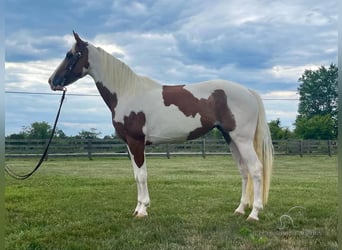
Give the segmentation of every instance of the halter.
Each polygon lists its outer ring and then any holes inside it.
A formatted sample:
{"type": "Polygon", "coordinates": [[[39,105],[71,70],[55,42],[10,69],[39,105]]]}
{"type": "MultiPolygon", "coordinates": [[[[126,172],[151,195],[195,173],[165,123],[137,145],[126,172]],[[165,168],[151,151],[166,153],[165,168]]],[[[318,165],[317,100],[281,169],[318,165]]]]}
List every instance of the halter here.
{"type": "Polygon", "coordinates": [[[64,86],[66,86],[65,83],[67,76],[72,72],[82,55],[83,54],[79,51],[74,54],[71,53],[73,52],[68,52],[66,56],[66,57],[68,60],[68,62],[65,68],[66,72],[64,75],[62,82],[53,86],[57,87],[59,86],[62,88],[56,88],[56,90],[63,90],[64,86]]]}
{"type": "Polygon", "coordinates": [[[67,52],[67,58],[69,58],[69,61],[66,67],[67,72],[65,73],[67,74],[71,72],[72,71],[79,60],[81,58],[82,54],[81,52],[77,52],[74,54],[73,55],[70,51],[68,54],[67,52]]]}

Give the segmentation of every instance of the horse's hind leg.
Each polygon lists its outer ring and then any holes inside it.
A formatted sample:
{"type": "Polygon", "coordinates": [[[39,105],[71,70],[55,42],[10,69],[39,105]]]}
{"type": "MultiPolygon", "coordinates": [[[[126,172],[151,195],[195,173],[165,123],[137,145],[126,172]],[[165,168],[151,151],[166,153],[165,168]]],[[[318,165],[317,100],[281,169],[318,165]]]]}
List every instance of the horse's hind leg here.
{"type": "Polygon", "coordinates": [[[242,179],[242,189],[240,203],[238,207],[235,211],[234,214],[245,214],[245,209],[248,204],[248,198],[246,192],[248,177],[248,169],[242,158],[238,148],[235,143],[231,138],[228,132],[226,132],[219,124],[217,127],[219,129],[230,148],[234,159],[240,172],[242,179]]]}
{"type": "MultiPolygon", "coordinates": [[[[243,165],[247,166],[247,170],[253,181],[253,194],[249,194],[249,196],[253,195],[254,200],[253,203],[253,208],[247,220],[259,220],[258,215],[259,211],[263,208],[262,197],[262,165],[258,158],[253,145],[253,141],[247,142],[242,142],[234,141],[238,149],[243,165]]],[[[242,202],[239,207],[244,205],[244,202],[248,202],[249,197],[247,195],[247,190],[244,190],[245,192],[244,200],[242,202]]]]}
{"type": "Polygon", "coordinates": [[[229,145],[234,159],[240,172],[242,179],[242,189],[240,203],[238,207],[235,211],[234,214],[245,214],[245,209],[248,204],[248,198],[246,195],[246,190],[248,178],[248,171],[247,167],[244,163],[242,159],[239,151],[234,142],[231,142],[229,145]]]}

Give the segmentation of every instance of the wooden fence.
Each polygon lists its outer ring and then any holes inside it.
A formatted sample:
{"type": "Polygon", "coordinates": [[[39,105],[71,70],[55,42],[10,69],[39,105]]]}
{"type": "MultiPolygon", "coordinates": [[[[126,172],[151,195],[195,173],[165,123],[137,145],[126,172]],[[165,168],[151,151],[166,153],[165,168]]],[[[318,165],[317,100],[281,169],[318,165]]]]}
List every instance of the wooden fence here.
{"type": "MultiPolygon", "coordinates": [[[[128,156],[127,148],[121,140],[117,139],[60,139],[58,138],[53,140],[50,146],[48,157],[87,157],[91,159],[94,157],[106,156],[110,157],[117,156],[128,156]]],[[[195,155],[205,157],[209,155],[225,155],[230,154],[229,148],[223,139],[212,139],[203,138],[182,143],[156,145],[151,145],[146,147],[146,155],[164,156],[168,158],[179,155],[195,155]]],[[[337,154],[337,141],[331,140],[273,140],[275,154],[284,155],[329,155],[329,156],[337,154]]],[[[22,157],[36,157],[41,155],[47,144],[47,140],[21,139],[5,139],[5,158],[22,157]]]]}

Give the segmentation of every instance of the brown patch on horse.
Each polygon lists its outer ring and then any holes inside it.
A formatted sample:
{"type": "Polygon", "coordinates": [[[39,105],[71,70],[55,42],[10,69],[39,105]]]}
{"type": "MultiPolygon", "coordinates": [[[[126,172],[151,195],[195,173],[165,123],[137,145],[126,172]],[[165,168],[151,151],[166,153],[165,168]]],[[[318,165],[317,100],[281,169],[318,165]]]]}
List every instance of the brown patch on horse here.
{"type": "Polygon", "coordinates": [[[117,105],[117,97],[116,93],[112,93],[104,86],[102,82],[96,82],[97,89],[98,89],[100,94],[108,107],[113,114],[113,119],[115,115],[115,109],[117,105]]]}
{"type": "Polygon", "coordinates": [[[234,116],[228,106],[227,101],[227,97],[226,93],[222,90],[221,89],[217,89],[212,93],[210,97],[212,97],[214,101],[214,106],[213,106],[215,114],[216,119],[219,123],[220,126],[226,131],[230,131],[234,130],[236,126],[236,122],[234,116]]]}
{"type": "Polygon", "coordinates": [[[115,122],[113,119],[113,124],[119,137],[125,141],[134,157],[134,160],[137,166],[140,167],[143,165],[144,161],[145,138],[145,134],[143,132],[143,127],[146,122],[146,118],[144,113],[140,112],[136,113],[132,111],[129,115],[124,117],[123,123],[119,122],[115,122]]]}
{"type": "MultiPolygon", "coordinates": [[[[112,114],[112,122],[114,127],[115,127],[114,122],[115,113],[115,109],[117,105],[117,101],[118,102],[116,93],[112,93],[104,86],[102,82],[96,82],[96,85],[98,90],[104,101],[110,110],[112,114]]],[[[122,137],[120,136],[119,136],[120,138],[122,137]]]]}
{"type": "MultiPolygon", "coordinates": [[[[123,123],[114,121],[115,113],[115,109],[118,102],[116,93],[112,93],[104,86],[102,82],[96,82],[96,85],[103,99],[108,107],[112,113],[113,125],[115,127],[116,133],[121,139],[125,141],[134,157],[134,160],[138,167],[142,166],[144,162],[145,135],[142,129],[146,122],[146,118],[144,113],[140,112],[136,113],[132,111],[129,115],[124,117],[123,123]]],[[[146,146],[152,143],[147,141],[146,146]]]]}
{"type": "Polygon", "coordinates": [[[165,106],[169,106],[173,104],[174,105],[178,107],[180,111],[184,113],[186,116],[190,116],[195,117],[195,116],[198,112],[197,103],[198,105],[198,99],[193,96],[193,94],[186,90],[184,88],[185,85],[180,85],[178,86],[163,86],[163,97],[165,106]],[[190,104],[196,104],[194,105],[188,105],[190,104]]]}
{"type": "Polygon", "coordinates": [[[190,132],[187,139],[189,140],[197,138],[207,133],[216,126],[220,127],[227,133],[235,129],[236,123],[234,116],[228,106],[227,101],[227,97],[225,93],[222,89],[218,89],[213,92],[207,99],[202,98],[200,99],[196,98],[192,93],[184,88],[185,85],[181,85],[177,86],[163,86],[163,91],[162,93],[164,101],[165,106],[175,105],[184,115],[188,117],[190,116],[194,117],[198,114],[200,115],[200,119],[202,126],[190,132]]]}

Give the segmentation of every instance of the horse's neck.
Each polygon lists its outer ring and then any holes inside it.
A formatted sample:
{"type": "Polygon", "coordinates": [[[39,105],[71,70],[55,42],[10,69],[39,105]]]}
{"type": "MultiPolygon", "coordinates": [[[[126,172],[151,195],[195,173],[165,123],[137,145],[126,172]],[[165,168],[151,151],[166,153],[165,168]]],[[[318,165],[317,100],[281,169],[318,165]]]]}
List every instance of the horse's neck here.
{"type": "Polygon", "coordinates": [[[94,78],[95,82],[100,82],[113,93],[117,93],[117,96],[130,95],[130,96],[138,94],[158,86],[158,84],[152,80],[148,78],[140,76],[136,74],[125,64],[103,50],[102,49],[93,47],[92,49],[96,49],[97,51],[90,52],[92,58],[93,56],[92,72],[89,74],[94,78]]]}

